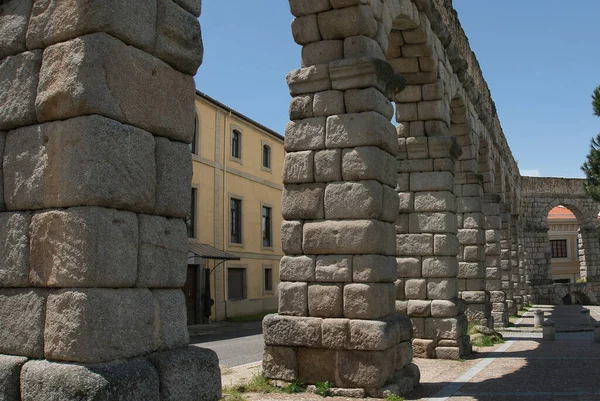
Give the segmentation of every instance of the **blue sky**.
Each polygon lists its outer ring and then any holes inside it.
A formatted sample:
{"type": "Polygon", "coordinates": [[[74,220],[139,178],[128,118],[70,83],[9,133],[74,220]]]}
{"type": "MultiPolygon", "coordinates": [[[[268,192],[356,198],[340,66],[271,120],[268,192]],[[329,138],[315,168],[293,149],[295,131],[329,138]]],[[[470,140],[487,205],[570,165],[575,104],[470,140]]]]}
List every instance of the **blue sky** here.
{"type": "MultiPolygon", "coordinates": [[[[479,61],[497,107],[503,129],[522,174],[564,177],[583,177],[580,167],[588,151],[590,139],[600,131],[600,119],[592,115],[591,93],[600,82],[600,54],[598,42],[597,20],[600,13],[600,0],[577,0],[576,4],[568,4],[561,0],[507,0],[501,1],[453,0],[461,22],[479,61]]],[[[288,119],[287,112],[290,98],[285,78],[287,72],[300,66],[300,47],[293,42],[290,25],[293,18],[286,0],[204,0],[201,21],[205,50],[204,61],[196,77],[196,86],[200,90],[282,134],[288,119]]]]}

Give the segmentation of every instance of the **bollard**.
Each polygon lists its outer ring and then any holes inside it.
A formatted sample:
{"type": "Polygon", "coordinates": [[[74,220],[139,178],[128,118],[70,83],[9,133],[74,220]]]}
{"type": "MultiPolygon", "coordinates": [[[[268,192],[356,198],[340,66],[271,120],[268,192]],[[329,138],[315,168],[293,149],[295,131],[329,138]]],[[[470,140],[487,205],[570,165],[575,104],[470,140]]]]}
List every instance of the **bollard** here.
{"type": "Polygon", "coordinates": [[[544,311],[540,310],[535,310],[534,313],[534,327],[542,327],[544,320],[544,311]]]}
{"type": "Polygon", "coordinates": [[[556,333],[555,322],[551,320],[547,320],[543,322],[543,340],[546,341],[555,341],[556,335],[556,333]]]}
{"type": "Polygon", "coordinates": [[[600,322],[596,322],[594,325],[594,342],[600,342],[600,322]]]}
{"type": "Polygon", "coordinates": [[[586,309],[580,311],[580,324],[585,326],[589,326],[591,322],[590,319],[590,310],[586,309]]]}

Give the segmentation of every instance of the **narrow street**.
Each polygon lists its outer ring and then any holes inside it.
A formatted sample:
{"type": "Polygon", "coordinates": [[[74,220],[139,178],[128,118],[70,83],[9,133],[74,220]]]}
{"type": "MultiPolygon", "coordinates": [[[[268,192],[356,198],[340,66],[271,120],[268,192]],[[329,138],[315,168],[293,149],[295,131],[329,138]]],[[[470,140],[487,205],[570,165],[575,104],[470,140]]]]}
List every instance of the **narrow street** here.
{"type": "Polygon", "coordinates": [[[251,363],[256,362],[261,360],[264,346],[260,322],[252,322],[241,325],[233,326],[221,326],[213,328],[208,327],[198,333],[190,332],[190,344],[214,350],[217,354],[219,358],[220,366],[230,368],[251,363]]]}

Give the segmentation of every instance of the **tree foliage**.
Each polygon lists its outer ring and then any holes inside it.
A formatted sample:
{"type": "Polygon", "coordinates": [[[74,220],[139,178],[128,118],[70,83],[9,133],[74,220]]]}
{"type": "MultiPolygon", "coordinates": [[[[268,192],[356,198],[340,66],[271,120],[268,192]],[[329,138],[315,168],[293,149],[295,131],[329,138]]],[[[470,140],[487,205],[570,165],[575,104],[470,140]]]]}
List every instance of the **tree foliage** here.
{"type": "MultiPolygon", "coordinates": [[[[596,201],[600,201],[600,133],[594,138],[592,138],[590,145],[590,150],[586,158],[586,162],[581,167],[586,176],[586,180],[584,186],[585,191],[596,201]]],[[[600,117],[600,86],[597,86],[593,92],[592,98],[593,115],[600,117]]]]}
{"type": "Polygon", "coordinates": [[[592,97],[592,101],[593,111],[594,115],[600,117],[600,86],[597,86],[593,92],[592,97]]]}

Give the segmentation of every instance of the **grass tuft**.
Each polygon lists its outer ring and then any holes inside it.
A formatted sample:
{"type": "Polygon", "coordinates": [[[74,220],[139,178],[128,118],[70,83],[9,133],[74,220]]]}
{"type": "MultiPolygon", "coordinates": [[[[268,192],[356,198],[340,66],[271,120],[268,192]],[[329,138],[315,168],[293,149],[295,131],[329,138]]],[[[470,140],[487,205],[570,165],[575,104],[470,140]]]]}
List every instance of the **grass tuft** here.
{"type": "Polygon", "coordinates": [[[320,395],[324,397],[332,396],[331,386],[330,382],[326,381],[324,382],[320,382],[315,384],[316,390],[316,394],[320,395]]]}
{"type": "Polygon", "coordinates": [[[391,395],[387,395],[384,399],[386,401],[405,401],[405,398],[401,396],[393,394],[389,394],[391,395]]]}

